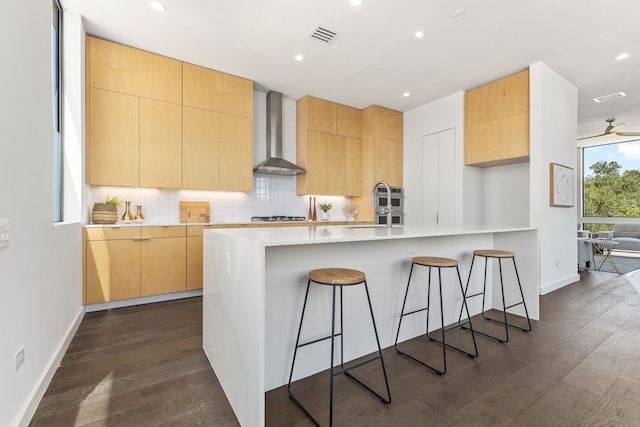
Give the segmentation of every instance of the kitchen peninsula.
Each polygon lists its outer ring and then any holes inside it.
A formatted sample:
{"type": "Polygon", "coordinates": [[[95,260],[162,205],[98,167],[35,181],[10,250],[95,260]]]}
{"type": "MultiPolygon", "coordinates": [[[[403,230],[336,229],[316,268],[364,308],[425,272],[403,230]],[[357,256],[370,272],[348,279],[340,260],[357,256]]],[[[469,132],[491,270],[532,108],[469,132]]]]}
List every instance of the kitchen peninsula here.
{"type": "MultiPolygon", "coordinates": [[[[242,426],[264,426],[265,392],[287,383],[291,361],[308,272],[314,268],[339,267],[358,269],[366,273],[382,348],[393,345],[411,257],[421,255],[441,256],[459,259],[463,282],[469,270],[472,250],[497,248],[515,251],[525,297],[531,319],[539,319],[539,276],[538,231],[531,228],[503,228],[445,229],[417,227],[343,226],[204,230],[203,348],[242,426]]],[[[357,321],[367,317],[367,307],[355,293],[361,289],[345,289],[345,325],[362,325],[363,330],[346,331],[345,362],[374,351],[375,342],[368,333],[369,323],[357,321]]],[[[330,323],[330,292],[322,286],[311,290],[308,320],[302,333],[307,338],[324,336],[330,323]]],[[[302,354],[293,380],[327,369],[329,346],[327,340],[302,354]]],[[[461,302],[460,292],[453,292],[454,276],[443,271],[446,323],[455,323],[461,302]]],[[[415,315],[416,320],[406,322],[399,341],[410,339],[424,332],[424,318],[415,315]]],[[[475,269],[470,290],[482,285],[482,269],[475,269]]],[[[482,302],[477,298],[468,305],[473,315],[480,311],[482,302]]],[[[415,280],[426,280],[426,273],[414,273],[415,280]]],[[[499,303],[488,294],[489,304],[500,308],[499,303]]],[[[512,274],[505,262],[505,274],[512,274]]],[[[507,305],[513,296],[507,292],[507,305]]]]}

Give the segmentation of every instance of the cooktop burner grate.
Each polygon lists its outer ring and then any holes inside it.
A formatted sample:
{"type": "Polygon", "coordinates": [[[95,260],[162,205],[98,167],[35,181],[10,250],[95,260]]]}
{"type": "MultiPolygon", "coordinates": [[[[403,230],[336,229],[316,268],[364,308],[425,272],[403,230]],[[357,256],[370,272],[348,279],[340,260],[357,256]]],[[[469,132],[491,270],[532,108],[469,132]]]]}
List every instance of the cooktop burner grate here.
{"type": "Polygon", "coordinates": [[[256,216],[251,218],[252,222],[286,222],[305,221],[306,219],[305,217],[297,216],[282,216],[279,215],[275,216],[256,216]]]}

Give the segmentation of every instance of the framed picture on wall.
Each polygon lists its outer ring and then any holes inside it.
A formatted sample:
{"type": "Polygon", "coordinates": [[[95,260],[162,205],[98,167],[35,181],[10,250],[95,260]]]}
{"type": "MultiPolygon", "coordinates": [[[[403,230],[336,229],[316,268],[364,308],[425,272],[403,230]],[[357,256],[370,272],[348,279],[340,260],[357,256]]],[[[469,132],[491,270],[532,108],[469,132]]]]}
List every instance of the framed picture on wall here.
{"type": "Polygon", "coordinates": [[[570,207],[574,206],[574,170],[570,167],[554,163],[550,163],[550,206],[559,207],[570,207]]]}

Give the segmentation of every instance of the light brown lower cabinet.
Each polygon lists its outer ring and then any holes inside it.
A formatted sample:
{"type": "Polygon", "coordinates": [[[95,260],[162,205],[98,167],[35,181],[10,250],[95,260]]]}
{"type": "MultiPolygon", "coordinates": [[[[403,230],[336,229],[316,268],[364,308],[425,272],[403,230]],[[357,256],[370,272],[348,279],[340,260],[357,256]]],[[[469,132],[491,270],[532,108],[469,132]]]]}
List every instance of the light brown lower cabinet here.
{"type": "Polygon", "coordinates": [[[203,236],[187,236],[187,290],[202,289],[203,287],[203,236]]]}
{"type": "Polygon", "coordinates": [[[187,260],[186,226],[172,226],[170,227],[120,227],[90,228],[86,229],[86,304],[91,304],[180,291],[186,290],[187,260]]]}
{"type": "Polygon", "coordinates": [[[87,245],[87,304],[97,303],[139,297],[140,293],[140,240],[127,239],[129,240],[113,240],[89,241],[87,245]]]}
{"type": "MultiPolygon", "coordinates": [[[[158,227],[154,226],[138,227],[134,226],[118,227],[90,227],[83,229],[84,304],[92,304],[203,288],[203,228],[251,227],[281,227],[308,226],[308,223],[292,223],[250,224],[232,224],[212,226],[199,225],[158,227]]],[[[354,225],[351,221],[330,222],[331,225],[354,225]]],[[[314,223],[311,225],[327,225],[327,223],[314,223]]]]}
{"type": "Polygon", "coordinates": [[[173,226],[171,227],[145,227],[141,228],[140,264],[141,276],[140,284],[141,296],[147,296],[182,291],[186,291],[186,226],[173,226]]]}

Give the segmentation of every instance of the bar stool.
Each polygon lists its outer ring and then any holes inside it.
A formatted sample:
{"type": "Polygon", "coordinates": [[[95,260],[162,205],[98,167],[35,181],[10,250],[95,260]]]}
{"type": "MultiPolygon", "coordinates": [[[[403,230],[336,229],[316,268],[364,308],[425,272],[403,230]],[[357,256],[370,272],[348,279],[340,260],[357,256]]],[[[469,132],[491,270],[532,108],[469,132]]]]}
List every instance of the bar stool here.
{"type": "MultiPolygon", "coordinates": [[[[439,375],[444,375],[447,369],[446,356],[446,348],[448,347],[473,358],[478,356],[478,352],[475,337],[473,333],[473,327],[471,324],[469,312],[464,297],[464,293],[457,260],[446,258],[420,256],[422,257],[413,257],[402,308],[394,347],[398,353],[405,356],[430,369],[439,375]],[[444,319],[441,270],[443,268],[455,268],[457,273],[459,283],[460,291],[463,297],[463,307],[467,308],[467,315],[472,334],[474,349],[474,353],[470,353],[459,348],[446,343],[445,336],[445,331],[453,328],[445,328],[444,319]],[[403,317],[421,312],[427,310],[426,337],[430,340],[442,344],[443,369],[440,370],[400,350],[397,345],[403,317]],[[415,265],[428,267],[427,306],[423,308],[418,309],[405,313],[405,308],[413,271],[415,265]],[[438,273],[440,300],[441,334],[441,340],[435,339],[429,335],[429,316],[431,280],[431,268],[438,268],[438,273]]],[[[460,323],[460,321],[453,327],[457,327],[460,323]]]]}
{"type": "MultiPolygon", "coordinates": [[[[509,338],[508,328],[511,327],[526,332],[532,331],[531,324],[521,284],[519,277],[515,260],[515,254],[509,251],[488,249],[473,250],[473,256],[468,279],[464,293],[466,299],[482,295],[483,296],[482,309],[482,315],[486,320],[504,325],[505,329],[505,335],[503,339],[499,337],[475,330],[476,333],[495,340],[502,343],[508,342],[509,338]],[[485,315],[485,296],[487,281],[487,266],[489,258],[497,259],[499,267],[503,313],[504,319],[502,320],[493,319],[485,315]],[[519,290],[521,297],[521,301],[506,307],[503,278],[502,265],[502,259],[512,259],[519,290]],[[485,262],[483,291],[467,296],[474,263],[476,257],[485,257],[485,262]],[[528,325],[527,329],[507,322],[507,310],[518,305],[523,305],[528,325]]],[[[465,327],[466,322],[461,325],[466,330],[470,329],[465,327]]],[[[461,308],[459,320],[461,320],[462,312],[462,306],[461,308]]]]}
{"type": "Polygon", "coordinates": [[[391,403],[391,395],[374,317],[365,275],[362,271],[340,268],[324,268],[310,271],[304,301],[300,323],[297,335],[292,364],[287,389],[290,397],[316,425],[320,425],[317,421],[295,396],[291,389],[291,384],[298,348],[326,340],[331,338],[330,389],[329,424],[332,425],[333,415],[333,380],[336,375],[344,374],[362,386],[386,404],[391,403]],[[343,314],[343,287],[357,285],[364,284],[368,304],[377,346],[377,355],[344,368],[343,314]],[[332,286],[332,314],[331,335],[300,344],[300,337],[311,283],[332,286]],[[350,373],[351,370],[377,360],[380,360],[388,397],[383,397],[350,373]],[[340,369],[336,371],[334,364],[334,342],[336,336],[340,336],[340,369]],[[336,315],[336,289],[340,289],[340,331],[336,333],[335,319],[336,315]]]}

